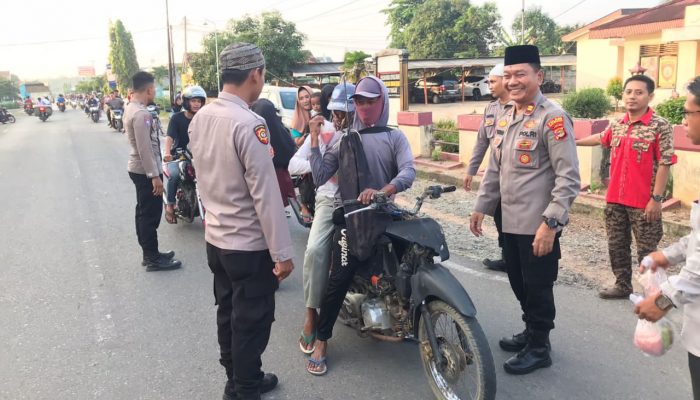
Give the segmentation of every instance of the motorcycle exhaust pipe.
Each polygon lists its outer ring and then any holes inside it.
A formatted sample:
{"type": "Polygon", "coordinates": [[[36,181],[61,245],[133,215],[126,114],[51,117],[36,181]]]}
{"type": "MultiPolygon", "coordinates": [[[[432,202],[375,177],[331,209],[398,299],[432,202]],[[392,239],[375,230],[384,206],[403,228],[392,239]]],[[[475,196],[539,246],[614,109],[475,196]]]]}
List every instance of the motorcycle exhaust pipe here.
{"type": "Polygon", "coordinates": [[[403,336],[394,337],[396,336],[391,336],[383,335],[377,332],[369,331],[369,335],[375,339],[388,342],[395,343],[403,342],[404,338],[403,336]]]}

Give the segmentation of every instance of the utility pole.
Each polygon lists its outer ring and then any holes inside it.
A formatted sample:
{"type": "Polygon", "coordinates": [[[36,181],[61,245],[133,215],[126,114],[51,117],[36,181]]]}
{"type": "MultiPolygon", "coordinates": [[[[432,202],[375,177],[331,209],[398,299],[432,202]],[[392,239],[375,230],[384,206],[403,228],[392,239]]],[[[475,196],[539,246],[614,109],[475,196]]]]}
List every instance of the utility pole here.
{"type": "Polygon", "coordinates": [[[173,59],[172,46],[171,27],[169,21],[169,4],[168,0],[165,0],[166,10],[166,29],[167,35],[168,57],[169,83],[169,91],[170,103],[174,105],[174,91],[175,87],[174,76],[174,66],[173,59]]]}
{"type": "Polygon", "coordinates": [[[185,15],[184,20],[184,52],[185,56],[183,58],[183,72],[184,74],[187,69],[187,67],[186,63],[188,62],[187,47],[187,20],[185,15]]]}
{"type": "Polygon", "coordinates": [[[525,27],[524,23],[525,11],[525,0],[522,0],[522,4],[521,23],[521,44],[525,44],[525,27]]]}

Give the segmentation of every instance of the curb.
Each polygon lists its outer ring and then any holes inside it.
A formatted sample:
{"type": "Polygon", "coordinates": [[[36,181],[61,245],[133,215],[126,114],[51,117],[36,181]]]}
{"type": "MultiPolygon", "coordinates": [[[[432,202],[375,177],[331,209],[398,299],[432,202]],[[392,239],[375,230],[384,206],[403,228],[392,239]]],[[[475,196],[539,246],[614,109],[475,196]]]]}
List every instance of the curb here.
{"type": "MultiPolygon", "coordinates": [[[[448,174],[441,173],[440,171],[433,171],[416,168],[416,174],[418,178],[432,180],[439,182],[446,185],[454,185],[461,189],[463,182],[462,178],[448,174]]],[[[577,198],[571,208],[571,213],[582,214],[586,214],[594,217],[604,222],[604,205],[601,207],[595,205],[580,203],[577,198]]],[[[664,233],[681,237],[690,233],[691,229],[689,225],[673,221],[663,220],[664,233]]],[[[477,175],[472,182],[472,190],[476,192],[479,188],[481,176],[477,175]]]]}

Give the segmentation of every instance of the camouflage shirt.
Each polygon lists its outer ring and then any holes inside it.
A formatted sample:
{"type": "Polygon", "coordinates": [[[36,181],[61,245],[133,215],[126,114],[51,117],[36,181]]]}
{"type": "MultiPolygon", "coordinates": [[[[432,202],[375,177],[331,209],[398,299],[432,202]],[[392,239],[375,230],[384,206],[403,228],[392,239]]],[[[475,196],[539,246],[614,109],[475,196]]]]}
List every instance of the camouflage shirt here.
{"type": "Polygon", "coordinates": [[[672,165],[676,163],[676,157],[673,146],[673,129],[670,123],[657,115],[650,108],[638,121],[630,121],[628,113],[624,118],[612,122],[601,138],[602,145],[611,149],[610,182],[606,198],[607,203],[614,203],[636,208],[645,208],[652,193],[657,170],[659,165],[672,165]]]}

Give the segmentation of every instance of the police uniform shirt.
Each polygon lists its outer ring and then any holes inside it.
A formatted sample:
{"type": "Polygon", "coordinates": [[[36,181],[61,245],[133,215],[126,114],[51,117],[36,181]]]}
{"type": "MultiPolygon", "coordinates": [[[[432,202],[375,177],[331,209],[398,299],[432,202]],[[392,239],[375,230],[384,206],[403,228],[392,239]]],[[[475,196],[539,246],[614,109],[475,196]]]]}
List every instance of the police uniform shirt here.
{"type": "Polygon", "coordinates": [[[153,127],[152,117],[143,104],[134,100],[127,106],[124,116],[124,125],[131,149],[128,164],[128,171],[133,173],[146,175],[149,179],[162,175],[162,162],[158,132],[153,127]]]}
{"type": "Polygon", "coordinates": [[[488,104],[484,111],[484,115],[477,134],[477,138],[468,167],[467,174],[473,176],[477,174],[486,152],[496,136],[496,122],[498,117],[504,110],[505,104],[501,104],[499,100],[495,100],[488,104]]]}
{"type": "Polygon", "coordinates": [[[274,262],[286,261],[293,258],[294,252],[272,159],[273,155],[265,120],[250,110],[246,102],[232,94],[221,92],[217,100],[203,107],[193,118],[189,126],[190,146],[203,204],[206,208],[206,223],[205,238],[208,243],[225,250],[256,251],[268,250],[274,262]]]}
{"type": "Polygon", "coordinates": [[[543,217],[556,219],[562,224],[567,224],[569,208],[580,191],[580,179],[572,119],[561,108],[539,93],[534,102],[516,116],[514,103],[509,103],[495,122],[496,126],[489,165],[479,191],[475,211],[492,216],[501,198],[504,233],[534,235],[543,222],[543,217]]]}

